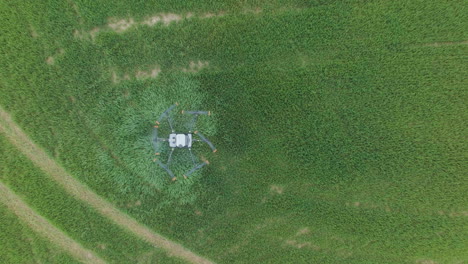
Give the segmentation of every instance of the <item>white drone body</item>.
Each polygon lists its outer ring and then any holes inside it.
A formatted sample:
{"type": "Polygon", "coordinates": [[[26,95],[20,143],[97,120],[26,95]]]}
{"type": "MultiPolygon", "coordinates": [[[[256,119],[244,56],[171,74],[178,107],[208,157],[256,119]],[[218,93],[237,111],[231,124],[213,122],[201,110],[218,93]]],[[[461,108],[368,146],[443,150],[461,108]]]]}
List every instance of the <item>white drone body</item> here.
{"type": "Polygon", "coordinates": [[[169,146],[172,148],[191,148],[192,144],[192,134],[179,134],[173,133],[169,135],[169,146]]]}

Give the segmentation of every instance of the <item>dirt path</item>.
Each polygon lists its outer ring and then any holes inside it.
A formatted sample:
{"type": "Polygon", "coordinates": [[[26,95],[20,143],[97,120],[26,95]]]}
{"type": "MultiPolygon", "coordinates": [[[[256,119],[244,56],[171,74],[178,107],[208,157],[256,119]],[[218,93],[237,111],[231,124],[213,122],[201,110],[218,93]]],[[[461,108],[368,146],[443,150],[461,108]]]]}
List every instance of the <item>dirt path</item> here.
{"type": "Polygon", "coordinates": [[[97,256],[91,251],[82,247],[81,245],[69,237],[51,224],[44,218],[38,214],[31,208],[18,196],[2,183],[0,183],[0,202],[5,204],[20,220],[24,222],[33,230],[43,237],[44,237],[57,246],[65,251],[78,260],[84,263],[107,263],[97,256]]]}
{"type": "Polygon", "coordinates": [[[65,190],[76,198],[88,204],[104,216],[108,218],[120,226],[153,245],[166,251],[169,255],[178,257],[192,263],[212,263],[211,261],[195,254],[182,246],[154,232],[144,225],[139,223],[134,219],[130,217],[96,194],[87,187],[65,171],[63,168],[52,159],[24,133],[18,125],[14,122],[9,114],[0,107],[0,131],[25,155],[37,166],[49,175],[55,181],[61,185],[65,190]]]}

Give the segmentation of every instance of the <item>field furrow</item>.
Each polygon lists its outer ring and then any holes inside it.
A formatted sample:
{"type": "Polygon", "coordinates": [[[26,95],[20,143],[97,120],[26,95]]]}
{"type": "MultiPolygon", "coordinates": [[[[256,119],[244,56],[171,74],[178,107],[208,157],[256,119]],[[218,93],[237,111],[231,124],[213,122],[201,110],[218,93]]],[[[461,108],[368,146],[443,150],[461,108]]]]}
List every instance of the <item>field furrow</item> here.
{"type": "Polygon", "coordinates": [[[51,224],[44,218],[32,209],[18,196],[2,183],[0,183],[0,201],[6,205],[14,214],[36,232],[74,257],[78,260],[84,263],[92,263],[96,264],[107,263],[93,252],[85,248],[51,224]]]}
{"type": "Polygon", "coordinates": [[[177,256],[192,263],[213,263],[202,257],[197,255],[179,244],[175,243],[160,235],[120,211],[111,204],[90,190],[89,188],[78,181],[69,174],[52,159],[23,132],[14,122],[9,114],[0,107],[0,129],[11,142],[37,166],[49,175],[52,179],[58,183],[68,192],[76,198],[88,204],[104,216],[110,219],[120,226],[130,231],[139,237],[149,242],[155,246],[163,249],[172,255],[177,256]]]}

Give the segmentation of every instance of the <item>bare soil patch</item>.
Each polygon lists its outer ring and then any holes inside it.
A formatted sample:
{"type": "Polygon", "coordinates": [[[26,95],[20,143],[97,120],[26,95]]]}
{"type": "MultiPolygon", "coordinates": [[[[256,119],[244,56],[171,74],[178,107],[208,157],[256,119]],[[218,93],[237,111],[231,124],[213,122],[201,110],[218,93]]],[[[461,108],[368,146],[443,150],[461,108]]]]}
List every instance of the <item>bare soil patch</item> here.
{"type": "Polygon", "coordinates": [[[318,251],[322,249],[317,245],[313,244],[310,242],[300,242],[296,240],[286,240],[285,243],[287,245],[292,246],[299,249],[304,248],[308,248],[313,250],[316,251],[318,251]]]}
{"type": "Polygon", "coordinates": [[[335,235],[317,230],[313,232],[307,227],[302,227],[294,234],[285,239],[280,237],[280,240],[285,247],[293,247],[298,249],[307,250],[319,251],[323,253],[336,255],[343,258],[347,258],[353,255],[353,252],[345,247],[350,243],[342,238],[335,235]],[[339,243],[339,247],[330,247],[330,245],[339,243]],[[325,240],[325,243],[322,242],[325,240]]]}
{"type": "Polygon", "coordinates": [[[160,16],[155,16],[148,18],[141,23],[149,26],[153,26],[159,23],[161,23],[162,20],[160,16]]]}
{"type": "Polygon", "coordinates": [[[91,37],[92,40],[94,41],[97,35],[100,31],[101,29],[98,27],[94,28],[89,32],[89,33],[91,37]]]}
{"type": "Polygon", "coordinates": [[[200,18],[206,18],[221,17],[226,15],[226,13],[222,11],[221,11],[217,13],[210,13],[212,12],[205,13],[201,15],[200,14],[200,18]]]}
{"type": "Polygon", "coordinates": [[[79,24],[83,24],[83,18],[81,17],[79,8],[76,3],[70,0],[67,0],[68,3],[72,8],[76,17],[78,18],[79,22],[79,24]]]}
{"type": "Polygon", "coordinates": [[[113,83],[116,84],[122,82],[120,81],[130,80],[130,75],[127,73],[126,73],[121,76],[120,77],[116,71],[112,71],[112,76],[111,78],[113,83]]]}
{"type": "Polygon", "coordinates": [[[119,74],[116,70],[112,70],[111,77],[112,82],[115,84],[120,83],[120,82],[129,80],[134,79],[143,80],[141,79],[157,78],[162,71],[160,67],[160,66],[155,65],[152,69],[146,70],[138,70],[135,72],[131,74],[127,73],[121,73],[119,74]]]}
{"type": "Polygon", "coordinates": [[[125,207],[127,208],[131,208],[141,206],[141,202],[142,201],[138,200],[134,202],[130,202],[126,203],[125,207]]]}
{"type": "Polygon", "coordinates": [[[51,56],[46,59],[46,63],[49,65],[53,65],[55,62],[55,61],[54,57],[51,56]]]}
{"type": "Polygon", "coordinates": [[[211,261],[195,254],[181,245],[170,240],[154,232],[144,225],[139,223],[134,219],[119,210],[110,203],[95,193],[68,173],[58,164],[52,159],[24,133],[18,125],[14,122],[9,114],[0,107],[0,131],[26,156],[37,166],[47,174],[53,180],[62,186],[66,191],[77,199],[84,202],[93,208],[102,215],[133,234],[157,247],[164,249],[169,254],[180,258],[192,263],[212,263],[211,261]]]}
{"type": "Polygon", "coordinates": [[[449,211],[443,211],[441,210],[437,212],[439,213],[437,214],[452,217],[464,217],[468,216],[468,211],[453,211],[447,212],[449,211]]]}
{"type": "Polygon", "coordinates": [[[116,32],[120,33],[125,31],[127,30],[135,24],[135,22],[132,17],[129,19],[120,19],[122,20],[109,19],[109,21],[108,26],[113,30],[116,32]]]}
{"type": "Polygon", "coordinates": [[[284,188],[278,185],[271,185],[270,188],[270,192],[272,192],[278,194],[283,194],[284,190],[284,188]]]}
{"type": "Polygon", "coordinates": [[[263,11],[260,7],[256,7],[256,8],[245,9],[244,12],[246,14],[258,14],[262,12],[263,11]]]}
{"type": "Polygon", "coordinates": [[[136,78],[138,79],[155,78],[158,76],[161,71],[160,67],[158,66],[156,66],[156,67],[148,71],[139,70],[135,75],[136,78]]]}
{"type": "Polygon", "coordinates": [[[55,63],[55,58],[58,56],[64,55],[65,51],[63,48],[59,48],[53,56],[49,56],[46,60],[46,63],[49,65],[54,65],[55,63]]]}
{"type": "Polygon", "coordinates": [[[39,35],[35,29],[34,27],[30,26],[30,31],[31,37],[35,38],[39,37],[39,35]]]}
{"type": "Polygon", "coordinates": [[[128,30],[133,27],[144,25],[152,27],[158,24],[161,24],[165,26],[168,26],[174,23],[177,23],[185,19],[193,18],[197,17],[201,19],[213,18],[217,17],[221,17],[226,15],[226,13],[222,11],[219,12],[215,13],[210,12],[197,15],[193,13],[189,12],[185,14],[165,13],[157,14],[153,16],[147,18],[141,21],[136,21],[132,18],[124,19],[113,18],[109,18],[107,26],[101,27],[97,27],[88,32],[81,32],[78,30],[74,30],[74,37],[81,39],[87,39],[86,36],[90,36],[93,41],[98,33],[102,31],[106,31],[111,30],[118,33],[122,33],[128,30]]]}
{"type": "Polygon", "coordinates": [[[387,205],[380,205],[370,202],[363,202],[356,201],[352,202],[346,202],[345,204],[346,206],[355,207],[360,207],[366,209],[382,209],[386,211],[386,212],[390,212],[393,210],[387,205]]]}
{"type": "Polygon", "coordinates": [[[181,21],[184,17],[183,15],[180,15],[172,13],[168,13],[166,14],[159,14],[148,18],[141,22],[142,26],[144,23],[144,25],[153,26],[159,23],[162,23],[167,26],[168,25],[173,22],[177,22],[181,21]]]}
{"type": "Polygon", "coordinates": [[[165,25],[169,25],[172,22],[176,22],[182,20],[182,16],[175,14],[163,14],[162,16],[162,20],[165,25]]]}
{"type": "Polygon", "coordinates": [[[305,228],[302,228],[299,230],[298,231],[296,234],[296,236],[300,236],[308,234],[311,232],[309,228],[307,227],[303,227],[305,228]]]}
{"type": "Polygon", "coordinates": [[[205,68],[209,65],[209,62],[207,61],[203,61],[197,60],[199,61],[191,61],[188,67],[182,69],[183,72],[192,73],[196,73],[205,68]]]}
{"type": "Polygon", "coordinates": [[[119,78],[118,77],[116,72],[114,70],[112,73],[112,82],[115,84],[120,82],[119,78]]]}
{"type": "Polygon", "coordinates": [[[437,264],[439,263],[433,260],[427,259],[423,259],[421,260],[417,260],[416,263],[419,264],[437,264]]]}
{"type": "Polygon", "coordinates": [[[102,250],[105,250],[107,248],[106,244],[98,244],[97,247],[102,250]]]}
{"type": "Polygon", "coordinates": [[[100,31],[101,29],[98,27],[96,27],[89,31],[81,31],[77,29],[73,30],[73,36],[78,39],[83,40],[94,41],[97,35],[100,31]]]}
{"type": "Polygon", "coordinates": [[[27,225],[41,236],[45,238],[81,262],[86,263],[107,263],[93,252],[87,249],[69,237],[50,223],[44,218],[38,214],[31,208],[18,196],[6,186],[2,183],[0,183],[0,202],[4,203],[20,220],[27,224],[27,225]]]}
{"type": "Polygon", "coordinates": [[[83,39],[83,35],[82,34],[79,30],[75,29],[74,31],[73,29],[73,35],[74,37],[79,39],[83,39]]]}

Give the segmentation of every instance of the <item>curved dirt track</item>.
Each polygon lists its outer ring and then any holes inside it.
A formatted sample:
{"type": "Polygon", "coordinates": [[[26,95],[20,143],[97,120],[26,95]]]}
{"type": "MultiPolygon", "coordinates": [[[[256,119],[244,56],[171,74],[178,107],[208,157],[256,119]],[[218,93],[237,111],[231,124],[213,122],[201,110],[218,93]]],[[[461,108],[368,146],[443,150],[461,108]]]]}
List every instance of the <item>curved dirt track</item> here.
{"type": "Polygon", "coordinates": [[[150,243],[156,247],[167,251],[168,255],[178,257],[192,263],[214,263],[209,260],[195,254],[181,245],[170,240],[154,232],[144,225],[139,223],[134,219],[119,210],[111,204],[93,192],[88,187],[77,180],[63,169],[63,168],[52,159],[24,133],[18,125],[14,122],[9,114],[0,105],[0,131],[26,156],[37,166],[65,189],[65,190],[76,198],[86,203],[104,216],[123,228],[131,232],[140,238],[150,243]]]}
{"type": "Polygon", "coordinates": [[[87,249],[69,237],[60,230],[55,227],[44,218],[38,214],[31,208],[18,196],[6,186],[0,182],[0,202],[5,204],[21,221],[26,223],[31,229],[57,246],[65,251],[79,261],[85,263],[101,264],[106,262],[97,256],[91,251],[87,249]]]}

